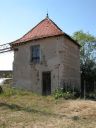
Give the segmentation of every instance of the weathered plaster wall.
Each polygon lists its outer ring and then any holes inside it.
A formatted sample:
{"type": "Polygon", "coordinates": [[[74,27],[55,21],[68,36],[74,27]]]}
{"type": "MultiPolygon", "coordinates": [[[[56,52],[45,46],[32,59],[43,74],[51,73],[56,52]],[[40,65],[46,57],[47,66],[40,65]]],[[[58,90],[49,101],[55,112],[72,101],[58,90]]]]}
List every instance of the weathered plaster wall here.
{"type": "Polygon", "coordinates": [[[80,71],[79,54],[79,50],[78,46],[71,42],[63,36],[58,36],[60,37],[54,37],[48,38],[32,41],[23,45],[18,47],[18,51],[15,51],[14,56],[14,63],[13,67],[14,71],[13,76],[13,86],[20,88],[22,88],[36,92],[42,94],[42,72],[47,71],[51,71],[51,90],[52,92],[61,85],[63,80],[66,81],[70,81],[71,79],[71,82],[75,83],[77,82],[76,86],[80,85],[80,71]],[[35,44],[40,44],[41,54],[40,52],[40,57],[41,59],[40,64],[37,64],[35,65],[30,62],[30,56],[31,58],[30,51],[30,47],[33,45],[37,45],[35,44]]]}
{"type": "Polygon", "coordinates": [[[13,85],[16,87],[23,88],[27,88],[25,89],[31,90],[38,93],[42,93],[42,72],[47,71],[51,71],[51,90],[54,91],[58,86],[58,71],[57,67],[60,62],[59,58],[58,57],[58,51],[57,46],[59,41],[60,43],[61,38],[55,37],[51,38],[47,38],[39,40],[36,40],[29,43],[25,45],[20,46],[18,47],[18,51],[15,51],[14,56],[14,73],[13,77],[14,81],[13,85]],[[35,64],[30,63],[30,56],[31,58],[30,51],[30,47],[33,45],[37,45],[35,44],[40,44],[41,53],[40,54],[41,61],[40,64],[39,64],[33,65],[35,64]]]}
{"type": "Polygon", "coordinates": [[[62,42],[58,49],[59,50],[60,64],[61,64],[60,69],[60,74],[61,74],[60,79],[61,85],[63,81],[64,82],[66,82],[64,83],[72,86],[74,86],[72,87],[79,89],[80,91],[80,48],[71,41],[65,37],[64,37],[62,42]]]}

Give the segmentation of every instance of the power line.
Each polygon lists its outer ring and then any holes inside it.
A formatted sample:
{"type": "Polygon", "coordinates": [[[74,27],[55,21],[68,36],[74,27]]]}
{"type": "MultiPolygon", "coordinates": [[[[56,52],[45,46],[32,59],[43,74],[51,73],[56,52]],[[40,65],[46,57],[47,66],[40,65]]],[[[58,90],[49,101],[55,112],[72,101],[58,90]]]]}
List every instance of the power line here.
{"type": "Polygon", "coordinates": [[[12,50],[10,44],[11,43],[8,43],[0,45],[0,53],[8,52],[12,50]]]}

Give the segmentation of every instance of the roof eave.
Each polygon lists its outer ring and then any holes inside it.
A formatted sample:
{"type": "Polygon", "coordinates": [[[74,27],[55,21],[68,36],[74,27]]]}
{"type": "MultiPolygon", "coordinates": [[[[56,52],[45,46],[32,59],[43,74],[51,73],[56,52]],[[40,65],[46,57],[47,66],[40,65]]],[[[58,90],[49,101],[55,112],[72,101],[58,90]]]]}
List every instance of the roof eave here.
{"type": "Polygon", "coordinates": [[[76,42],[78,41],[76,41],[70,37],[70,36],[65,33],[60,34],[46,37],[42,37],[31,39],[29,39],[25,41],[20,41],[20,39],[19,39],[15,41],[10,43],[11,47],[13,47],[17,46],[15,47],[20,46],[26,44],[26,43],[31,41],[38,40],[46,38],[54,37],[58,36],[62,36],[62,35],[69,39],[70,40],[76,45],[80,48],[82,46],[78,43],[76,42]],[[17,42],[18,41],[18,43],[14,43],[17,42]]]}
{"type": "Polygon", "coordinates": [[[31,39],[26,40],[24,41],[20,41],[20,39],[17,40],[10,43],[11,47],[13,47],[17,46],[15,47],[20,46],[26,44],[28,42],[36,40],[40,40],[41,39],[53,37],[60,36],[64,35],[64,33],[56,35],[51,35],[46,37],[42,37],[31,39]],[[17,41],[18,41],[18,43],[14,43],[17,41]]]}

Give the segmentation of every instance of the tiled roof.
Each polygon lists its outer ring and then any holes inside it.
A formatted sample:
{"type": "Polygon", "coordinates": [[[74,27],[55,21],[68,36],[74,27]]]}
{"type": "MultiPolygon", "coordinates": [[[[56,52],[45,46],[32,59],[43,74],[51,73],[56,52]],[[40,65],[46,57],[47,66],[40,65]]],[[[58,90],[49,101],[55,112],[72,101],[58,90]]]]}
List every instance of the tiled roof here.
{"type": "Polygon", "coordinates": [[[46,37],[54,36],[59,35],[63,35],[64,34],[62,30],[50,19],[48,18],[46,18],[43,20],[32,29],[26,34],[21,38],[13,42],[14,45],[20,43],[21,45],[21,43],[36,39],[38,39],[46,37]]]}
{"type": "Polygon", "coordinates": [[[67,37],[65,38],[67,38],[77,45],[80,46],[77,42],[73,40],[70,36],[63,32],[52,20],[47,17],[43,20],[33,28],[27,33],[25,35],[19,39],[11,43],[12,48],[14,46],[16,46],[21,45],[28,42],[28,41],[44,38],[49,37],[63,35],[67,37]]]}

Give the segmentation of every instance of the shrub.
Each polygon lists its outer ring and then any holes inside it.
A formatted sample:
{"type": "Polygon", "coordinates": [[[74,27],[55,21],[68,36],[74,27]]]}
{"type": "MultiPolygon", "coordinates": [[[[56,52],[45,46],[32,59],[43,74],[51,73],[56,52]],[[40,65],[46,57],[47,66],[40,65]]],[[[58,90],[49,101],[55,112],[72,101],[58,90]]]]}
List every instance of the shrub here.
{"type": "Polygon", "coordinates": [[[8,97],[16,94],[17,93],[13,90],[15,89],[9,88],[8,88],[4,90],[4,96],[7,96],[8,97]]]}
{"type": "Polygon", "coordinates": [[[79,93],[77,92],[71,93],[73,92],[67,92],[69,91],[65,92],[67,91],[64,92],[64,90],[59,88],[60,89],[56,89],[54,93],[55,100],[56,99],[60,98],[69,99],[75,99],[79,97],[79,93]]]}
{"type": "Polygon", "coordinates": [[[96,93],[90,93],[86,95],[86,98],[96,100],[96,93]]]}
{"type": "Polygon", "coordinates": [[[73,93],[69,92],[64,92],[63,96],[65,100],[66,99],[74,99],[75,97],[73,93]]]}
{"type": "Polygon", "coordinates": [[[75,91],[73,94],[75,98],[79,98],[81,95],[81,93],[79,91],[75,91]]]}
{"type": "Polygon", "coordinates": [[[24,90],[20,89],[18,89],[14,88],[9,85],[4,85],[2,86],[3,90],[3,96],[7,96],[8,97],[16,95],[23,95],[21,96],[26,95],[30,94],[29,91],[24,90]]]}
{"type": "Polygon", "coordinates": [[[64,94],[62,89],[56,89],[54,93],[55,100],[56,99],[63,97],[63,93],[64,94]]]}
{"type": "Polygon", "coordinates": [[[61,88],[57,89],[56,89],[54,93],[55,100],[56,99],[62,98],[67,99],[75,99],[75,97],[73,93],[71,92],[63,92],[63,89],[59,89],[61,88]]]}

